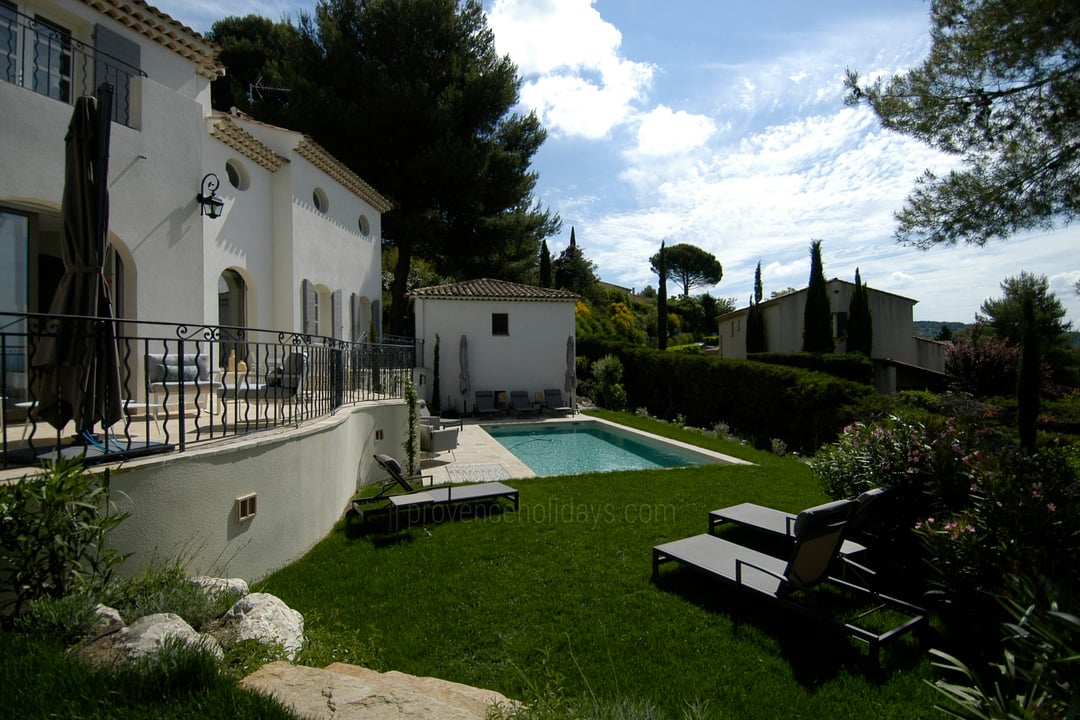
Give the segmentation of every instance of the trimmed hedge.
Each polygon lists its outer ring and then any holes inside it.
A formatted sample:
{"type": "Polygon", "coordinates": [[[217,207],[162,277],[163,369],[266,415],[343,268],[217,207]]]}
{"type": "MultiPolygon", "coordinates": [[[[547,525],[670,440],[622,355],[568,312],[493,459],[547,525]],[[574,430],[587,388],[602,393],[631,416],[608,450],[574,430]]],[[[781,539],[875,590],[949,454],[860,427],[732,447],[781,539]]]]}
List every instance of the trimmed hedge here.
{"type": "Polygon", "coordinates": [[[797,353],[758,353],[751,356],[753,361],[779,365],[826,373],[839,378],[874,386],[874,366],[868,357],[856,354],[820,354],[799,352],[797,353]]]}
{"type": "Polygon", "coordinates": [[[783,440],[788,447],[810,454],[821,445],[835,439],[841,429],[853,420],[851,407],[877,392],[873,388],[820,373],[750,361],[721,359],[705,356],[671,353],[595,340],[580,340],[577,352],[593,360],[608,354],[617,356],[624,365],[623,381],[630,409],[645,407],[654,417],[670,419],[680,415],[692,426],[710,428],[722,420],[739,433],[754,439],[756,446],[767,447],[772,438],[783,440]]]}

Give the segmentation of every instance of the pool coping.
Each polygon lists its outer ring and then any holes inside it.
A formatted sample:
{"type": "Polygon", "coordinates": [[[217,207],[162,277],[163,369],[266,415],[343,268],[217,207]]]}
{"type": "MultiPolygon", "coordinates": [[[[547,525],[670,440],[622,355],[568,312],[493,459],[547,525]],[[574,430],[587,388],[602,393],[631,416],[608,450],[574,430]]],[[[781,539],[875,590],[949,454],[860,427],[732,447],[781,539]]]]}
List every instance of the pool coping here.
{"type": "Polygon", "coordinates": [[[722,464],[741,465],[753,465],[753,463],[742,459],[596,417],[585,415],[505,421],[501,419],[482,423],[466,421],[459,436],[459,444],[452,457],[449,453],[442,453],[435,458],[424,459],[422,466],[423,472],[432,476],[430,482],[437,484],[450,482],[451,478],[448,470],[449,466],[500,464],[507,471],[508,479],[538,477],[532,470],[484,430],[485,425],[545,424],[590,422],[608,426],[658,442],[664,443],[722,464]]]}

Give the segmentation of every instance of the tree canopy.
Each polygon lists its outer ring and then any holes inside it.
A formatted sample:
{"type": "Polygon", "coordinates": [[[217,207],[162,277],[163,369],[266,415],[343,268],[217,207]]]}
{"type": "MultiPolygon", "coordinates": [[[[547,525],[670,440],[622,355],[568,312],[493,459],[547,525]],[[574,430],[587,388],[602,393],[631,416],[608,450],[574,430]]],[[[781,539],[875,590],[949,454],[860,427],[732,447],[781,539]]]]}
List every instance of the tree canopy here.
{"type": "Polygon", "coordinates": [[[1022,347],[1025,327],[1023,304],[1025,299],[1031,299],[1035,320],[1034,333],[1039,338],[1041,354],[1049,362],[1056,364],[1068,350],[1067,334],[1071,329],[1072,323],[1064,321],[1066,313],[1064,306],[1050,290],[1047,277],[1022,271],[1018,276],[1008,277],[1001,284],[1003,297],[986,299],[981,306],[981,316],[976,319],[991,326],[997,336],[1015,347],[1022,347]]]}
{"type": "Polygon", "coordinates": [[[553,262],[553,271],[554,287],[561,289],[568,290],[587,298],[594,298],[597,293],[597,278],[595,274],[595,264],[587,259],[577,243],[574,227],[571,231],[570,243],[553,262]]]}
{"type": "Polygon", "coordinates": [[[813,240],[810,248],[811,266],[804,315],[803,338],[803,352],[824,353],[832,352],[834,347],[831,304],[824,272],[821,251],[822,240],[813,240]]]}
{"type": "MultiPolygon", "coordinates": [[[[535,281],[541,240],[559,231],[559,216],[539,206],[533,195],[537,176],[528,166],[546,136],[535,114],[515,115],[520,81],[510,57],[498,55],[480,1],[467,0],[320,0],[312,15],[302,14],[295,30],[287,23],[271,27],[230,17],[216,24],[210,36],[223,45],[223,59],[233,53],[243,83],[261,75],[263,81],[285,90],[254,97],[249,107],[260,119],[309,134],[392,202],[395,208],[383,216],[383,240],[399,249],[392,286],[391,331],[403,334],[408,273],[414,256],[431,260],[441,275],[449,277],[488,276],[517,281],[535,281]],[[280,36],[281,40],[260,57],[257,45],[280,36]]],[[[237,105],[235,86],[223,100],[237,105]]]]}
{"type": "MultiPolygon", "coordinates": [[[[682,288],[682,297],[688,297],[690,288],[718,284],[722,277],[722,266],[715,256],[695,246],[683,242],[666,248],[667,277],[678,282],[682,288]]],[[[658,252],[650,260],[651,270],[659,275],[659,264],[660,256],[658,252]]]]}
{"type": "Polygon", "coordinates": [[[1080,3],[1057,0],[932,0],[930,8],[932,47],[922,66],[864,86],[855,71],[849,69],[846,84],[849,104],[868,103],[885,126],[961,158],[961,166],[940,177],[927,170],[897,216],[897,240],[923,248],[962,241],[978,245],[1028,229],[1046,229],[1077,218],[1080,205],[1080,3]]]}

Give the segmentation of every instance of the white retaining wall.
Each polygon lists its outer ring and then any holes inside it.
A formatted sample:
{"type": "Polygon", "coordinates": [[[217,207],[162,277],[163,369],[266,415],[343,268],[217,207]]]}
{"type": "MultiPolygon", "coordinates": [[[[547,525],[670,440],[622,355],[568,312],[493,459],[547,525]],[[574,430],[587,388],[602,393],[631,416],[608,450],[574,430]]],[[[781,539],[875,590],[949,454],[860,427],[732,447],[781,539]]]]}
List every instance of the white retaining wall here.
{"type": "Polygon", "coordinates": [[[371,456],[378,451],[402,459],[408,407],[400,400],[342,408],[333,416],[293,429],[256,434],[223,445],[131,461],[112,471],[111,483],[117,505],[133,514],[110,535],[109,545],[122,553],[135,553],[120,568],[125,575],[139,572],[153,559],[181,557],[192,574],[215,574],[254,581],[299,558],[325,537],[344,513],[357,488],[384,477],[371,456]],[[256,493],[256,516],[241,523],[237,518],[237,498],[256,493]]]}

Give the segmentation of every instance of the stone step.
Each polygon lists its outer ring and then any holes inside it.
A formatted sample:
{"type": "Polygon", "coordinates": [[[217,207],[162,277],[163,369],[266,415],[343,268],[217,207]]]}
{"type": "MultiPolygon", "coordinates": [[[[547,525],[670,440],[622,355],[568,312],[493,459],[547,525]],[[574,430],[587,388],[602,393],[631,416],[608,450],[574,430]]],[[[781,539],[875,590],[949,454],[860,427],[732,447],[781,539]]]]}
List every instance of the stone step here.
{"type": "Polygon", "coordinates": [[[395,719],[484,720],[493,706],[499,703],[505,710],[512,703],[500,693],[430,677],[417,677],[394,671],[382,673],[358,666],[335,662],[323,669],[294,665],[284,661],[277,661],[264,666],[241,681],[241,686],[273,696],[309,720],[372,720],[395,719]]]}

